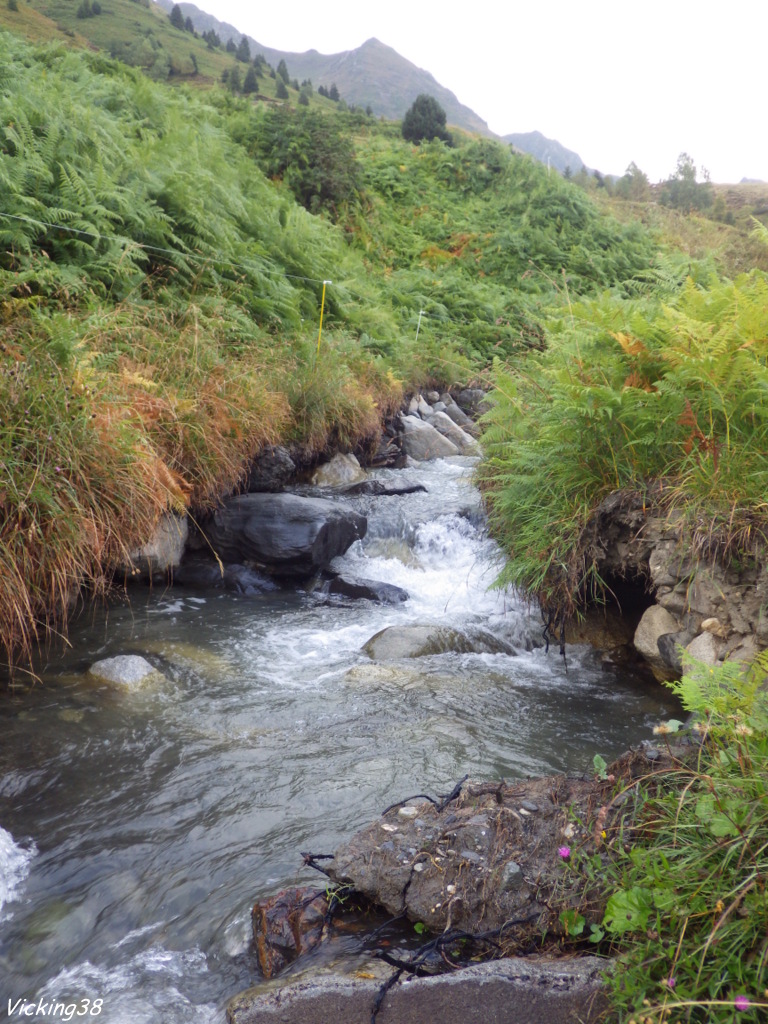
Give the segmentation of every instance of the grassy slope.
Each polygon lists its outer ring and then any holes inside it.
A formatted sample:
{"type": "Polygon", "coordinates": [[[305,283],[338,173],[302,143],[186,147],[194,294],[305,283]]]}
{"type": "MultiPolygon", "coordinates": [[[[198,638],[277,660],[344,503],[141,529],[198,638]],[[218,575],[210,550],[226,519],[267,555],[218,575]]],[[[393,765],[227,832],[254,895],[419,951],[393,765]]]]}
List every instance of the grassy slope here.
{"type": "MultiPolygon", "coordinates": [[[[580,190],[494,143],[461,137],[455,150],[438,143],[415,147],[403,143],[396,127],[334,112],[326,126],[354,136],[362,189],[338,213],[338,225],[304,212],[280,183],[267,182],[255,166],[248,140],[259,135],[265,110],[220,90],[168,89],[97,54],[72,52],[61,46],[36,51],[1,34],[3,143],[0,149],[0,325],[3,334],[0,445],[9,483],[2,488],[0,637],[7,650],[28,647],[79,581],[102,585],[124,549],[143,537],[163,507],[204,508],[239,480],[250,457],[264,443],[287,438],[312,452],[365,443],[407,383],[463,381],[483,371],[491,359],[542,344],[546,316],[564,297],[609,288],[624,297],[642,294],[655,285],[654,242],[644,229],[603,216],[580,190]],[[330,278],[321,358],[314,355],[323,281],[330,278]],[[417,346],[414,339],[420,310],[426,311],[417,346]]],[[[140,5],[114,0],[115,10],[144,13],[140,5]]]]}

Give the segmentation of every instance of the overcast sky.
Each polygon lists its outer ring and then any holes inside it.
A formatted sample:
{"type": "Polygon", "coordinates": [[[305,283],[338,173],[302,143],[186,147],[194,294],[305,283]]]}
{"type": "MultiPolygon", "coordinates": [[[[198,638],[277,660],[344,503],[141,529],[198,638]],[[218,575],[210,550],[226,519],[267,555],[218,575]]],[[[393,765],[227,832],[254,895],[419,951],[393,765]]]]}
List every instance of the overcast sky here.
{"type": "Polygon", "coordinates": [[[289,0],[280,4],[255,4],[246,0],[197,0],[198,6],[270,47],[298,53],[313,48],[327,54],[356,48],[373,35],[431,74],[500,134],[537,130],[577,152],[588,166],[621,175],[632,160],[655,182],[673,173],[680,152],[685,151],[718,182],[735,182],[744,177],[768,180],[768,138],[765,107],[768,6],[764,0],[733,0],[729,3],[683,0],[602,3],[555,0],[475,4],[427,0],[384,0],[377,4],[360,0],[326,3],[289,0]]]}

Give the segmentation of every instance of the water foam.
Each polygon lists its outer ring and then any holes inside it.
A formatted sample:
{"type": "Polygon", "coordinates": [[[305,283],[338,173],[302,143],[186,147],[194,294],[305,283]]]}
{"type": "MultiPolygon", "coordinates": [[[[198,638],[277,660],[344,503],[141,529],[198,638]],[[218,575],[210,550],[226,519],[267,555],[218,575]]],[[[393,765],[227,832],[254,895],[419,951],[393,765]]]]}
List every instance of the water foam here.
{"type": "Polygon", "coordinates": [[[0,920],[4,915],[3,908],[6,904],[18,899],[19,890],[30,870],[30,864],[37,852],[36,848],[32,842],[26,848],[16,843],[10,833],[0,826],[0,920]]]}

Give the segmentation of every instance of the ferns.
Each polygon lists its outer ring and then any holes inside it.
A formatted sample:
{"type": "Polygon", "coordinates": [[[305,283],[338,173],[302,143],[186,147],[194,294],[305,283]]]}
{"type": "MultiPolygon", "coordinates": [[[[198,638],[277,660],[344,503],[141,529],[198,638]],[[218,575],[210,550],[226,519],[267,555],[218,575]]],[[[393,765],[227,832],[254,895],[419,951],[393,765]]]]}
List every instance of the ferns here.
{"type": "Polygon", "coordinates": [[[494,408],[486,415],[484,443],[489,460],[481,472],[493,523],[513,560],[504,577],[565,607],[572,607],[590,571],[580,550],[580,534],[592,509],[611,491],[629,487],[644,491],[652,479],[663,478],[671,501],[694,517],[702,507],[737,531],[744,517],[768,533],[765,497],[768,482],[768,278],[759,272],[703,290],[689,281],[671,304],[622,302],[605,299],[573,306],[572,315],[553,323],[548,351],[530,356],[519,371],[495,368],[494,408]]]}

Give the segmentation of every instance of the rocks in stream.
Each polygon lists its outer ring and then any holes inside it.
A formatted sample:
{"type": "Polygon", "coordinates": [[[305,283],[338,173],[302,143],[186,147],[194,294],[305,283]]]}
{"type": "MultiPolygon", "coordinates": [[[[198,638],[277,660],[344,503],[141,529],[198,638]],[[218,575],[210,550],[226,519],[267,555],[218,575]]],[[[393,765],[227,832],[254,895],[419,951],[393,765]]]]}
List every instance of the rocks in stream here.
{"type": "Polygon", "coordinates": [[[458,447],[427,422],[414,415],[405,415],[400,418],[402,433],[401,441],[404,452],[416,461],[426,461],[460,454],[458,447]]]}
{"type": "Polygon", "coordinates": [[[251,914],[254,949],[261,972],[266,979],[272,978],[299,956],[316,947],[321,940],[328,908],[328,902],[325,895],[307,887],[285,890],[262,902],[256,902],[251,914]]]}
{"type": "MultiPolygon", "coordinates": [[[[572,900],[585,900],[584,880],[570,878],[564,867],[572,845],[593,852],[601,849],[602,833],[620,813],[621,801],[613,801],[613,782],[554,776],[517,782],[466,782],[455,799],[432,803],[418,796],[391,807],[381,817],[340,846],[324,865],[332,882],[347,885],[394,916],[405,914],[411,921],[424,923],[435,935],[455,928],[474,934],[504,928],[499,940],[508,952],[516,951],[535,935],[562,933],[559,914],[572,900]]],[[[618,775],[635,777],[649,768],[644,754],[631,752],[610,768],[618,775]]],[[[595,894],[595,919],[600,917],[600,896],[595,894]]]]}
{"type": "Polygon", "coordinates": [[[166,681],[166,677],[144,658],[138,655],[119,655],[114,657],[103,659],[93,664],[88,671],[88,677],[93,681],[99,683],[105,683],[127,689],[132,689],[166,681]]]}
{"type": "Polygon", "coordinates": [[[487,631],[479,629],[460,630],[443,626],[414,624],[414,625],[386,627],[374,635],[361,649],[375,661],[393,661],[448,653],[471,654],[503,654],[512,655],[516,653],[512,646],[487,631]]]}
{"type": "Polygon", "coordinates": [[[224,562],[250,563],[276,576],[304,578],[329,564],[333,558],[346,552],[353,542],[364,537],[367,529],[366,517],[329,500],[289,494],[250,493],[228,499],[204,528],[206,538],[211,547],[224,562]]]}
{"type": "Polygon", "coordinates": [[[321,593],[345,597],[353,599],[367,599],[378,603],[395,605],[400,604],[408,600],[409,596],[408,592],[401,588],[381,581],[366,579],[346,573],[338,573],[321,585],[321,593]]]}
{"type": "Polygon", "coordinates": [[[314,486],[336,488],[352,486],[366,480],[366,474],[355,455],[338,453],[330,461],[319,466],[313,475],[311,481],[314,486]]]}

